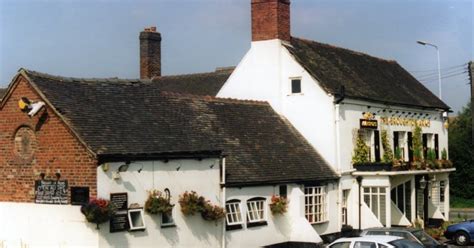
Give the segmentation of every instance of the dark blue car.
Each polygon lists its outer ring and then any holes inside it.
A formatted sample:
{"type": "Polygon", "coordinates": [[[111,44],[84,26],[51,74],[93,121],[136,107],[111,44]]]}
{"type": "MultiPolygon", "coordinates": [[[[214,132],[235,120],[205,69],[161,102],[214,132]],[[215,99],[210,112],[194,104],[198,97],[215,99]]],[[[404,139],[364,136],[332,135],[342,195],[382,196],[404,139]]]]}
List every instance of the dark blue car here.
{"type": "Polygon", "coordinates": [[[464,246],[465,245],[469,244],[470,242],[474,242],[474,220],[470,220],[468,221],[463,222],[456,224],[450,225],[447,229],[444,234],[447,239],[452,239],[456,244],[464,246]]]}

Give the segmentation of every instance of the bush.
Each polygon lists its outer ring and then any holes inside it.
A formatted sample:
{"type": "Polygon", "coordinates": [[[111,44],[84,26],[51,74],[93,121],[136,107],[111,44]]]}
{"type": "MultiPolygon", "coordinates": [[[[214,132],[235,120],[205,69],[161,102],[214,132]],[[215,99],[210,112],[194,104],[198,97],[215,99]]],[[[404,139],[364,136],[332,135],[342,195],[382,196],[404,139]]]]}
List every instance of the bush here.
{"type": "Polygon", "coordinates": [[[368,146],[365,143],[363,139],[362,134],[360,131],[357,131],[356,143],[354,149],[354,153],[352,157],[352,162],[353,164],[360,163],[364,163],[369,162],[369,154],[370,150],[368,146]]]}
{"type": "Polygon", "coordinates": [[[98,198],[96,199],[92,199],[86,204],[81,207],[81,211],[83,215],[87,218],[86,219],[88,222],[97,224],[97,229],[99,229],[99,224],[109,221],[110,219],[114,214],[116,209],[115,208],[108,200],[98,198]]]}

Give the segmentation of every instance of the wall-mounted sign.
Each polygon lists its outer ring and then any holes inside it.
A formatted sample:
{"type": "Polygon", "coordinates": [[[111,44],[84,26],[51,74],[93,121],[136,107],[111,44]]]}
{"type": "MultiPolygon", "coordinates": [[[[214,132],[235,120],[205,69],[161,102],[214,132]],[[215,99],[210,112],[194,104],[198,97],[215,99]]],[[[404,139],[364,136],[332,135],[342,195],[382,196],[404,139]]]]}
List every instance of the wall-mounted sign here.
{"type": "Polygon", "coordinates": [[[35,203],[48,204],[68,204],[68,184],[67,180],[36,180],[35,183],[35,203]]]}
{"type": "Polygon", "coordinates": [[[366,128],[373,129],[377,129],[378,125],[377,120],[361,119],[360,120],[360,128],[366,128]]]}
{"type": "Polygon", "coordinates": [[[413,126],[426,127],[430,127],[430,120],[428,119],[416,119],[397,117],[381,117],[380,119],[382,123],[382,124],[396,126],[413,126]]]}
{"type": "Polygon", "coordinates": [[[111,193],[110,195],[110,199],[111,203],[115,205],[117,211],[121,211],[129,209],[128,208],[128,196],[126,192],[122,193],[111,193]]]}
{"type": "Polygon", "coordinates": [[[128,220],[128,213],[126,212],[121,212],[123,213],[118,213],[114,214],[110,220],[110,230],[109,230],[111,233],[123,231],[127,231],[129,227],[128,220]]]}
{"type": "Polygon", "coordinates": [[[81,205],[85,204],[89,202],[89,187],[72,187],[70,188],[71,194],[71,204],[74,205],[81,205]]]}

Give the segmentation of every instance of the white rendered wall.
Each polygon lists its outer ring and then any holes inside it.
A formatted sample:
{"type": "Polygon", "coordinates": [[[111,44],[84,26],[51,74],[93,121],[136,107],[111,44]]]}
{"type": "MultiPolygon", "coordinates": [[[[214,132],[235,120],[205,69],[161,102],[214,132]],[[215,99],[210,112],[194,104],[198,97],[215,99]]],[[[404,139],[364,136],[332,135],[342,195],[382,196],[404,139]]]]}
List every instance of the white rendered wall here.
{"type": "Polygon", "coordinates": [[[99,243],[98,233],[95,229],[95,225],[87,222],[80,210],[80,206],[62,205],[54,205],[26,203],[0,202],[0,247],[94,247],[98,247],[99,243]]]}
{"type": "Polygon", "coordinates": [[[128,203],[138,203],[143,206],[147,198],[147,190],[157,189],[162,191],[167,187],[171,193],[171,203],[175,204],[173,215],[176,226],[164,228],[160,226],[161,217],[145,213],[145,222],[147,227],[144,232],[124,232],[110,233],[108,223],[103,224],[100,231],[100,247],[125,247],[129,246],[138,247],[220,247],[223,234],[223,220],[218,222],[211,222],[203,220],[199,213],[195,216],[184,216],[181,212],[178,201],[179,195],[187,191],[195,191],[213,203],[222,206],[222,199],[219,178],[219,159],[189,160],[171,160],[166,163],[162,161],[142,161],[131,164],[126,172],[120,172],[121,179],[114,180],[111,173],[117,171],[119,166],[125,163],[110,163],[108,171],[104,172],[102,167],[98,167],[98,193],[99,197],[110,199],[110,193],[128,192],[128,203]],[[137,171],[143,166],[141,173],[137,171]]]}
{"type": "Polygon", "coordinates": [[[281,40],[273,40],[252,42],[251,48],[239,64],[217,95],[219,97],[268,101],[275,110],[289,120],[294,127],[309,141],[330,165],[335,166],[336,159],[335,142],[334,108],[331,97],[319,87],[317,82],[295,61],[286,48],[282,46],[281,40]],[[291,78],[301,78],[302,94],[291,94],[291,78]]]}

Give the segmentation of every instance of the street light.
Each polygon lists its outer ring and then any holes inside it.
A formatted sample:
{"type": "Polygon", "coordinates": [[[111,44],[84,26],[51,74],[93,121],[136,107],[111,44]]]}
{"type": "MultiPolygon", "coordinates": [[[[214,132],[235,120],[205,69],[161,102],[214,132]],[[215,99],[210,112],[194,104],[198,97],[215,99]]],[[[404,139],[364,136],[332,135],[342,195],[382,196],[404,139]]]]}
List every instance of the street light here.
{"type": "Polygon", "coordinates": [[[426,46],[426,45],[431,46],[435,48],[436,48],[438,61],[438,72],[439,90],[439,98],[442,99],[441,79],[440,59],[440,58],[438,46],[435,45],[431,43],[424,41],[417,41],[418,44],[426,46]]]}

